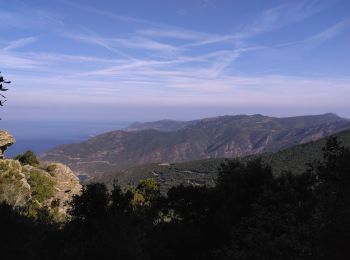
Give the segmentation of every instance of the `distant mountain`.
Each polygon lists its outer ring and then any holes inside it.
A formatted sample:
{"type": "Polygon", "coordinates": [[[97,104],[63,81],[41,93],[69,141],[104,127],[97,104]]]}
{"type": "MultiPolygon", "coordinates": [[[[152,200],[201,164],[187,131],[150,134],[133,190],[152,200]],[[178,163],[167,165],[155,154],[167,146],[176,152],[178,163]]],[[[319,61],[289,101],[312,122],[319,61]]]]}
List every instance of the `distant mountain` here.
{"type": "MultiPolygon", "coordinates": [[[[172,120],[166,119],[157,121],[149,122],[137,122],[133,123],[124,129],[126,131],[135,131],[148,130],[150,129],[167,132],[177,131],[194,125],[201,121],[204,122],[219,121],[225,118],[230,120],[230,119],[246,117],[246,115],[228,116],[227,114],[226,116],[222,116],[210,118],[206,118],[201,120],[181,121],[172,120]]],[[[292,117],[280,118],[277,119],[282,122],[285,121],[285,123],[289,125],[293,125],[299,127],[306,127],[312,125],[331,123],[338,121],[349,121],[349,119],[342,118],[337,115],[333,113],[327,113],[327,114],[307,116],[292,117]]],[[[258,114],[257,115],[253,115],[250,117],[265,117],[258,114]]]]}
{"type": "MultiPolygon", "coordinates": [[[[166,192],[170,187],[182,184],[187,185],[206,185],[213,186],[215,182],[220,165],[225,162],[224,158],[198,160],[171,164],[161,164],[153,163],[130,168],[122,171],[111,172],[94,176],[90,181],[105,182],[110,188],[116,178],[123,187],[137,185],[140,180],[147,178],[152,178],[161,184],[162,191],[166,192]]],[[[260,157],[264,163],[271,165],[274,174],[277,175],[287,171],[297,174],[301,173],[307,169],[307,164],[322,159],[322,149],[326,143],[326,138],[304,144],[298,145],[273,153],[264,153],[260,155],[247,156],[241,160],[251,160],[260,157]]],[[[350,129],[335,135],[342,143],[342,145],[350,148],[350,129]]]]}
{"type": "Polygon", "coordinates": [[[177,131],[195,124],[198,120],[189,121],[185,121],[165,120],[158,120],[160,121],[150,122],[136,122],[130,125],[124,130],[129,131],[136,131],[152,129],[155,130],[167,132],[177,131]]]}
{"type": "Polygon", "coordinates": [[[277,118],[260,115],[250,115],[224,116],[191,121],[187,124],[183,123],[148,123],[148,127],[158,127],[158,130],[150,129],[142,130],[146,125],[135,127],[131,130],[115,131],[96,136],[84,142],[75,144],[63,145],[51,150],[42,156],[42,160],[61,162],[67,164],[78,174],[87,174],[91,176],[119,170],[124,170],[131,167],[153,162],[157,163],[166,162],[170,163],[204,159],[225,157],[229,158],[267,152],[274,152],[295,145],[317,140],[324,137],[350,128],[350,121],[333,114],[324,114],[324,115],[277,118]]]}

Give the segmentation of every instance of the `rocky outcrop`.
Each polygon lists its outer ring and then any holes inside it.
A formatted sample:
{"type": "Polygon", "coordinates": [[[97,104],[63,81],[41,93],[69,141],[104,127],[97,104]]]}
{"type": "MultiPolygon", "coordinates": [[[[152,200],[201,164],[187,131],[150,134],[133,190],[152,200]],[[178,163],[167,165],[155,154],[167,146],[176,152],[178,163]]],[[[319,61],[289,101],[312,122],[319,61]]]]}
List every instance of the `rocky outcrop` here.
{"type": "Polygon", "coordinates": [[[48,211],[55,220],[63,220],[69,207],[69,201],[71,201],[74,195],[79,195],[81,188],[78,178],[67,166],[59,163],[48,163],[39,165],[34,154],[29,151],[22,156],[19,160],[8,159],[4,159],[4,151],[11,145],[15,143],[14,137],[5,131],[0,131],[0,203],[5,202],[16,208],[20,208],[30,216],[37,217],[40,213],[42,208],[48,211]],[[22,157],[29,157],[30,160],[22,160],[22,157]]]}
{"type": "Polygon", "coordinates": [[[68,203],[72,198],[75,195],[79,194],[81,189],[78,178],[76,176],[67,166],[57,163],[42,165],[35,167],[28,165],[22,166],[18,160],[5,159],[0,161],[0,202],[4,201],[15,207],[29,208],[31,210],[31,214],[35,216],[37,210],[44,207],[62,218],[66,213],[69,206],[68,203]]]}
{"type": "Polygon", "coordinates": [[[4,153],[8,147],[15,143],[15,138],[6,131],[2,130],[0,130],[0,159],[3,159],[4,157],[4,153]]]}
{"type": "Polygon", "coordinates": [[[52,179],[55,183],[54,187],[56,192],[51,201],[57,201],[59,204],[58,208],[60,213],[65,214],[69,207],[67,202],[71,201],[74,195],[78,195],[81,190],[81,186],[78,178],[71,169],[67,166],[63,164],[59,163],[51,163],[44,166],[46,170],[52,179]]]}

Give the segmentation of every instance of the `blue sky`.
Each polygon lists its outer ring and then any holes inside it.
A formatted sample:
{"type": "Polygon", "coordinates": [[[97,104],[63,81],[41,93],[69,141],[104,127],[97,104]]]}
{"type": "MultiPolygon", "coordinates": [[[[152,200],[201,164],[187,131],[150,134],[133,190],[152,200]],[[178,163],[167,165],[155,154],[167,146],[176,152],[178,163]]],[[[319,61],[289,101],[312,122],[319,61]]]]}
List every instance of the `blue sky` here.
{"type": "Polygon", "coordinates": [[[334,112],[350,118],[350,2],[346,0],[332,1],[233,1],[223,0],[91,1],[66,0],[58,1],[4,1],[0,0],[1,5],[0,14],[0,71],[13,82],[6,105],[1,112],[1,117],[7,120],[140,120],[167,118],[184,119],[225,114],[254,113],[282,116],[334,112]]]}

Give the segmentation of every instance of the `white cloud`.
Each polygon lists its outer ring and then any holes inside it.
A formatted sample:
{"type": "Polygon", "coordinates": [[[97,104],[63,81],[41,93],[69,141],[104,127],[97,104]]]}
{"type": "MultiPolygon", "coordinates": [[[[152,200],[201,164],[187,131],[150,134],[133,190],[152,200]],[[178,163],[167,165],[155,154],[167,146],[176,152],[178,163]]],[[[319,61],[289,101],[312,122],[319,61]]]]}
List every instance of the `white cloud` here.
{"type": "MultiPolygon", "coordinates": [[[[15,83],[16,95],[12,99],[14,103],[20,104],[24,103],[35,104],[38,100],[47,106],[65,104],[92,104],[166,106],[186,105],[205,106],[265,106],[269,105],[284,106],[292,106],[296,104],[305,106],[330,105],[347,105],[350,94],[350,79],[328,78],[296,77],[282,75],[244,76],[231,71],[232,65],[247,53],[251,53],[264,48],[254,45],[254,37],[260,34],[269,32],[300,21],[320,11],[321,7],[313,2],[298,4],[291,3],[265,11],[254,21],[236,32],[218,34],[196,31],[165,25],[130,17],[122,16],[73,3],[65,3],[74,7],[112,19],[116,19],[131,23],[142,24],[141,28],[118,37],[111,35],[105,36],[88,29],[84,29],[77,32],[75,28],[59,32],[72,44],[83,43],[97,51],[95,55],[41,52],[22,52],[17,49],[42,39],[33,37],[19,39],[10,43],[0,51],[0,63],[1,67],[14,69],[8,76],[15,83]],[[107,55],[99,56],[96,46],[108,50],[107,55]]],[[[344,20],[338,24],[298,42],[305,45],[323,42],[337,35],[349,27],[349,20],[344,20]]],[[[289,47],[295,47],[294,43],[289,47]]]]}
{"type": "Polygon", "coordinates": [[[3,48],[3,51],[8,51],[18,49],[23,47],[27,45],[36,41],[37,39],[37,37],[28,37],[24,38],[18,39],[17,40],[10,42],[7,46],[3,48]]]}
{"type": "Polygon", "coordinates": [[[35,70],[39,68],[39,67],[42,63],[36,60],[33,60],[14,53],[9,53],[5,51],[1,50],[0,51],[0,65],[2,68],[11,69],[22,69],[35,70]]]}
{"type": "Polygon", "coordinates": [[[123,57],[130,58],[130,56],[124,52],[117,48],[113,46],[110,40],[110,39],[102,37],[91,31],[89,31],[89,34],[78,33],[74,33],[64,32],[63,36],[76,40],[95,45],[102,47],[106,49],[123,57]]]}
{"type": "Polygon", "coordinates": [[[64,24],[61,16],[56,13],[50,12],[45,10],[41,10],[34,8],[32,8],[25,4],[20,5],[19,7],[13,10],[7,10],[3,7],[7,5],[2,4],[2,7],[0,11],[0,23],[2,27],[12,28],[16,28],[34,30],[62,27],[64,24]]]}
{"type": "Polygon", "coordinates": [[[350,28],[350,18],[343,20],[319,33],[308,38],[303,41],[303,45],[318,45],[335,37],[345,30],[350,28]]]}
{"type": "Polygon", "coordinates": [[[161,43],[157,41],[140,37],[130,37],[132,38],[120,39],[113,38],[115,39],[110,39],[110,42],[122,47],[128,48],[141,49],[157,51],[166,52],[175,52],[179,50],[178,48],[168,44],[161,43]]]}
{"type": "Polygon", "coordinates": [[[252,37],[259,34],[273,31],[289,25],[297,23],[318,13],[325,8],[325,4],[321,4],[318,0],[310,1],[304,0],[297,3],[295,1],[275,7],[266,10],[259,15],[257,19],[250,24],[242,28],[241,32],[236,35],[240,37],[245,38],[252,37]]]}
{"type": "Polygon", "coordinates": [[[350,28],[350,18],[349,18],[339,22],[334,25],[331,26],[316,34],[307,37],[307,38],[300,40],[292,42],[289,42],[281,44],[275,46],[273,47],[277,48],[300,47],[304,49],[312,48],[319,45],[323,44],[325,42],[334,38],[344,31],[350,28]]]}
{"type": "Polygon", "coordinates": [[[140,30],[136,32],[139,35],[158,38],[167,38],[185,40],[203,40],[217,36],[213,34],[195,31],[185,29],[181,28],[166,28],[168,29],[160,28],[154,28],[152,29],[148,29],[140,30]]]}

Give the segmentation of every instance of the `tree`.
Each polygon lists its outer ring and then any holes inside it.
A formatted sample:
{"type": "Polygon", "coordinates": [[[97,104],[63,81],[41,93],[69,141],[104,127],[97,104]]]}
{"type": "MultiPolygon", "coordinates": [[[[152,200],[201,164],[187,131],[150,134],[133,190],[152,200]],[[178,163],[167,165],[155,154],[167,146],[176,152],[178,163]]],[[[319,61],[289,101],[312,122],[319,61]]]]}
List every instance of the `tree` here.
{"type": "Polygon", "coordinates": [[[84,186],[82,190],[82,194],[78,196],[78,195],[74,196],[70,204],[72,208],[69,211],[69,213],[72,217],[73,221],[86,222],[96,221],[97,220],[104,217],[106,214],[109,200],[109,196],[108,191],[105,185],[101,183],[95,183],[84,186]]]}
{"type": "Polygon", "coordinates": [[[150,178],[148,179],[141,180],[136,188],[133,192],[134,193],[134,197],[132,201],[132,204],[136,206],[151,206],[152,203],[160,197],[160,185],[154,180],[150,178]]]}
{"type": "Polygon", "coordinates": [[[320,258],[327,259],[347,259],[350,254],[350,165],[350,149],[343,147],[339,141],[334,136],[328,139],[326,146],[323,149],[324,155],[323,160],[314,164],[310,171],[314,175],[317,182],[314,187],[317,203],[315,222],[319,222],[319,234],[317,238],[320,258]]]}

